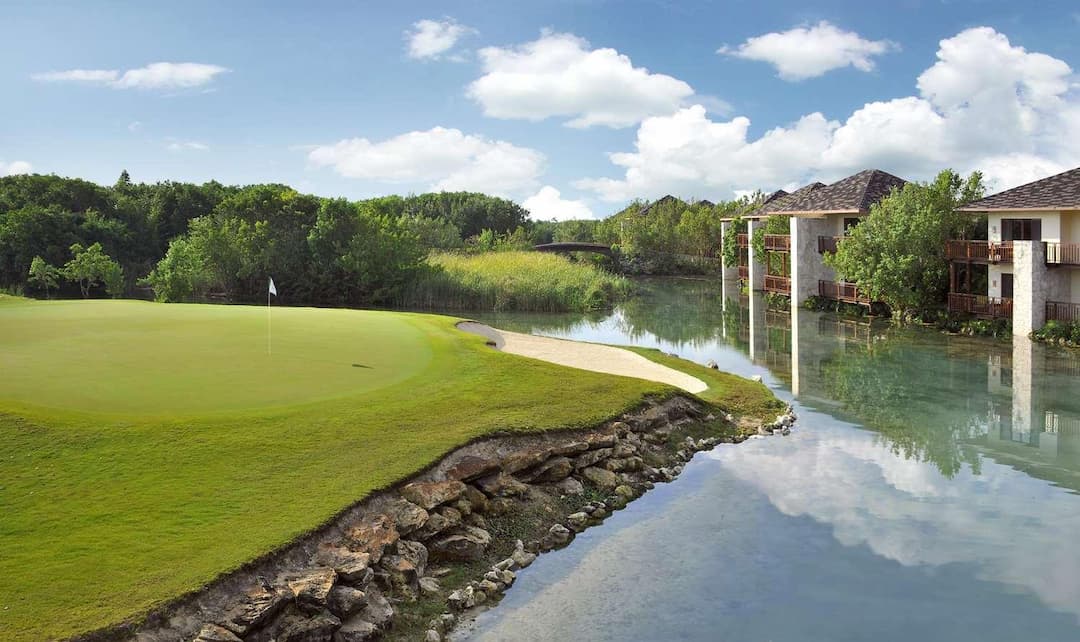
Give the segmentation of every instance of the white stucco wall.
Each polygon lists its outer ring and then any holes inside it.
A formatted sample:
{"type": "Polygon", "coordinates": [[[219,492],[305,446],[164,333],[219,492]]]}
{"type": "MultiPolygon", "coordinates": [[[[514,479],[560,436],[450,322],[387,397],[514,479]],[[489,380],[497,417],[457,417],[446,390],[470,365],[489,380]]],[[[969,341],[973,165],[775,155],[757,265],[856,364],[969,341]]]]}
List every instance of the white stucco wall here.
{"type": "MultiPolygon", "coordinates": [[[[993,297],[1002,297],[1002,291],[1001,286],[1002,282],[1002,274],[1013,274],[1013,266],[1010,264],[990,264],[988,271],[988,280],[987,295],[993,297]]],[[[1014,277],[1014,290],[1016,283],[1014,277]]]]}
{"type": "Polygon", "coordinates": [[[792,307],[802,304],[807,298],[818,294],[818,280],[836,280],[834,270],[823,263],[823,255],[818,252],[818,240],[820,236],[837,236],[834,216],[820,219],[792,217],[789,222],[791,241],[791,267],[792,307]]]}
{"type": "Polygon", "coordinates": [[[1001,219],[1037,219],[1041,221],[1041,240],[1054,242],[1061,241],[1061,224],[1059,212],[997,212],[988,214],[988,240],[999,242],[1002,240],[1001,225],[1001,219]]]}

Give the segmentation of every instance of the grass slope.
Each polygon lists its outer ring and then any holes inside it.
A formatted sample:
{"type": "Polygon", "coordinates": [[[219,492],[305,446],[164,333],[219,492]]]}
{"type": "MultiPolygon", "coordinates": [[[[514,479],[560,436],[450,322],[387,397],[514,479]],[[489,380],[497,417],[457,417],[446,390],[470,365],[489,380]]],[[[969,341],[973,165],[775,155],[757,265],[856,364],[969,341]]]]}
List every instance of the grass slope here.
{"type": "MultiPolygon", "coordinates": [[[[571,369],[490,350],[480,338],[457,331],[451,318],[386,312],[298,309],[274,310],[274,356],[265,356],[265,308],[163,305],[137,302],[31,302],[7,299],[0,302],[0,551],[0,574],[7,588],[0,597],[0,639],[15,641],[60,638],[119,622],[209,581],[319,525],[347,505],[424,467],[457,445],[495,430],[541,430],[594,424],[628,409],[648,394],[670,394],[670,387],[571,369]]],[[[741,379],[760,399],[772,399],[765,387],[741,379]]]]}

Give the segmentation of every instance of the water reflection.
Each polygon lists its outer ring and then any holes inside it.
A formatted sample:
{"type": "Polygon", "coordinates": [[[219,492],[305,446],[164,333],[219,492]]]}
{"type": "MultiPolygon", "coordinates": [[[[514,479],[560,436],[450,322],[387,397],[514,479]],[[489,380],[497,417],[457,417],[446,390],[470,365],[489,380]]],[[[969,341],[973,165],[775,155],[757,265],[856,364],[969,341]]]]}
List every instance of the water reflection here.
{"type": "Polygon", "coordinates": [[[1072,545],[1080,523],[1080,361],[1073,354],[1020,340],[1012,344],[969,339],[804,311],[773,312],[761,297],[720,296],[712,283],[646,283],[646,297],[611,313],[588,318],[512,315],[485,319],[511,329],[585,340],[650,346],[746,375],[760,374],[780,396],[794,400],[801,426],[790,438],[758,440],[716,450],[691,462],[686,476],[637,502],[571,548],[546,557],[523,575],[503,606],[480,618],[479,639],[555,639],[579,636],[591,623],[603,626],[591,639],[748,639],[876,639],[1080,639],[1080,548],[1072,545]],[[639,599],[633,598],[654,572],[663,578],[639,599]]]}

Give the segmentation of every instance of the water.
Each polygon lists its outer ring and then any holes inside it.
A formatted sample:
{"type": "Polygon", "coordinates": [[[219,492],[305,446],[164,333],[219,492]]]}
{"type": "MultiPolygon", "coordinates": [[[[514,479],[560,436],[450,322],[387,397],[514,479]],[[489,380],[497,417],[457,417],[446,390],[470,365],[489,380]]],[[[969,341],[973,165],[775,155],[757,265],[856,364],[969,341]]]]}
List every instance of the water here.
{"type": "Polygon", "coordinates": [[[523,573],[501,603],[455,639],[482,640],[1080,640],[1080,358],[1019,340],[1015,344],[949,337],[925,330],[902,330],[802,311],[793,314],[765,312],[762,300],[724,302],[713,284],[689,281],[656,281],[645,284],[645,296],[608,315],[480,315],[486,321],[508,329],[583,340],[656,347],[744,375],[760,374],[777,395],[793,402],[800,419],[791,437],[759,439],[697,455],[677,481],[658,488],[579,537],[571,547],[545,555],[523,573]]]}

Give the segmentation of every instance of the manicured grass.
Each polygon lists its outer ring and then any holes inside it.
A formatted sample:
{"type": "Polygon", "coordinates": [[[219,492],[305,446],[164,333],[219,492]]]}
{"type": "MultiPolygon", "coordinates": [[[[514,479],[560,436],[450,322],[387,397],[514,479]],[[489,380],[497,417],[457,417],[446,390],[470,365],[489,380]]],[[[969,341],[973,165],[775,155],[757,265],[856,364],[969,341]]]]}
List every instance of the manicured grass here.
{"type": "Polygon", "coordinates": [[[610,274],[589,264],[571,261],[564,257],[552,254],[516,251],[512,252],[492,252],[474,255],[436,254],[428,259],[436,269],[419,279],[407,292],[404,303],[410,307],[462,310],[515,310],[552,312],[593,310],[605,308],[632,291],[632,283],[623,277],[610,274]]]}
{"type": "Polygon", "coordinates": [[[0,573],[6,589],[0,594],[0,639],[15,641],[61,638],[135,617],[318,526],[349,504],[424,467],[455,446],[495,430],[539,430],[591,425],[627,410],[648,394],[667,395],[673,390],[658,384],[570,369],[494,351],[480,337],[461,333],[447,317],[385,312],[302,309],[275,309],[273,357],[265,356],[265,308],[235,306],[187,306],[115,301],[31,302],[16,300],[0,304],[0,573]]]}

